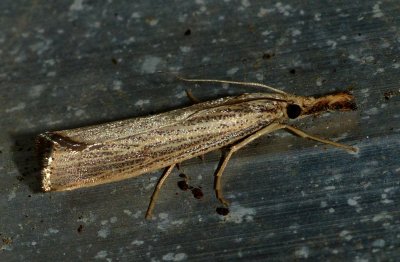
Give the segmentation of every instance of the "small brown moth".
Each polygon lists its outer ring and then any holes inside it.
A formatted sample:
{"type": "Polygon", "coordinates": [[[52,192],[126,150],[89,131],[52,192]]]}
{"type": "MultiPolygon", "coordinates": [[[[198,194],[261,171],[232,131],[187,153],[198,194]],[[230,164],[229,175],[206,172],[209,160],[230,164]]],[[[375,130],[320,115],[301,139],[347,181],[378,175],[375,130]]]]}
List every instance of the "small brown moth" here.
{"type": "Polygon", "coordinates": [[[242,95],[222,98],[216,100],[198,103],[188,107],[164,113],[68,130],[41,133],[37,138],[38,151],[42,161],[42,190],[47,191],[61,191],[97,185],[138,176],[151,171],[166,167],[154,191],[145,217],[150,218],[161,187],[175,166],[183,161],[224,147],[230,149],[221,158],[220,164],[215,173],[214,189],[221,204],[228,205],[221,192],[221,176],[233,153],[262,135],[278,130],[284,129],[298,136],[327,144],[353,152],[357,152],[356,148],[331,141],[308,134],[288,124],[288,119],[297,119],[327,111],[347,111],[356,109],[354,98],[349,92],[340,92],[319,97],[308,97],[293,95],[259,83],[214,80],[182,79],[191,82],[207,82],[244,85],[269,89],[273,93],[247,93],[242,95]]]}

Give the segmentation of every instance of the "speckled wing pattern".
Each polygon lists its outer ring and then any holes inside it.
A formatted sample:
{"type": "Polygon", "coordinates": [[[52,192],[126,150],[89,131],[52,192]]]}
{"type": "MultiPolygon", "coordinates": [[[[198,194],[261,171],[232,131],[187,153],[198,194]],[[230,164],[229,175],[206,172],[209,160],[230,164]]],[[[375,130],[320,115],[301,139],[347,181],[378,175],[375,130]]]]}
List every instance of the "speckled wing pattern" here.
{"type": "Polygon", "coordinates": [[[42,179],[42,186],[45,191],[55,191],[66,190],[116,181],[140,175],[147,172],[169,166],[231,144],[280,119],[283,115],[279,102],[269,99],[275,95],[256,93],[224,98],[197,104],[181,109],[146,117],[135,118],[87,127],[61,131],[49,132],[39,135],[38,140],[38,147],[43,160],[42,179]]]}

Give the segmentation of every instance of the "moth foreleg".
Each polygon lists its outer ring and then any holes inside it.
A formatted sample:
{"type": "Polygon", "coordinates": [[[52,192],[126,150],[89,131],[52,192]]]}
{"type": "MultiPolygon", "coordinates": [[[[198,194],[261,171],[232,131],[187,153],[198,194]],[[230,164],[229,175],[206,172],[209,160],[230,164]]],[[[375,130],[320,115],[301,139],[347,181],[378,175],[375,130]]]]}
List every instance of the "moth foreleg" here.
{"type": "Polygon", "coordinates": [[[221,186],[221,178],[222,174],[226,167],[233,153],[237,151],[249,143],[263,135],[274,131],[280,128],[278,124],[271,124],[259,130],[249,136],[243,140],[235,144],[230,147],[228,153],[224,154],[221,158],[219,165],[215,173],[214,177],[214,188],[217,199],[224,205],[227,206],[228,202],[224,199],[221,186]]]}
{"type": "Polygon", "coordinates": [[[163,174],[160,178],[151,197],[151,198],[146,214],[145,218],[148,219],[152,217],[152,211],[154,208],[156,201],[158,197],[159,192],[162,186],[172,171],[176,164],[174,164],[166,168],[163,174]]]}
{"type": "Polygon", "coordinates": [[[283,124],[281,124],[280,123],[279,128],[285,129],[290,132],[291,132],[300,137],[308,139],[313,140],[326,144],[330,145],[347,150],[353,152],[357,152],[358,150],[357,148],[342,144],[336,142],[321,138],[316,136],[310,135],[301,130],[291,126],[283,124]]]}

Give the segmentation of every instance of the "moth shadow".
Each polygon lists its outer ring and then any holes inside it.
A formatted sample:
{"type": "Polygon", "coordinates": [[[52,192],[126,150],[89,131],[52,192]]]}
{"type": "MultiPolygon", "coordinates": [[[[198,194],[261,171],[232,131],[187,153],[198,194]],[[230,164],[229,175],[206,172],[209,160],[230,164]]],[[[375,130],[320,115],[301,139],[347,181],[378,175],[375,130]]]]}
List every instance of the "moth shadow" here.
{"type": "Polygon", "coordinates": [[[12,155],[12,160],[16,166],[18,171],[19,171],[16,179],[28,186],[33,193],[37,193],[41,192],[40,171],[40,165],[38,157],[36,151],[35,139],[38,133],[39,132],[31,133],[11,134],[11,138],[14,143],[13,144],[11,149],[12,155]]]}

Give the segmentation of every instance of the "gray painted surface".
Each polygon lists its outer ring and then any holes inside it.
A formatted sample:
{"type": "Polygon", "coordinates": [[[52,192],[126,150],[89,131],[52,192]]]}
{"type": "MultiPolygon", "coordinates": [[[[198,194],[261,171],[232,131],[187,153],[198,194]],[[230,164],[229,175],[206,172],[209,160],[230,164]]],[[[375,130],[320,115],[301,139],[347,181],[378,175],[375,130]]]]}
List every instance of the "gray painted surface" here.
{"type": "Polygon", "coordinates": [[[398,1],[321,1],[311,4],[306,1],[170,1],[101,1],[71,0],[56,4],[5,0],[0,3],[0,124],[2,131],[0,137],[0,261],[93,259],[113,261],[150,260],[156,261],[256,259],[291,260],[295,259],[369,261],[397,259],[400,253],[399,131],[400,9],[398,1]],[[195,159],[182,163],[182,169],[190,178],[190,184],[202,187],[204,198],[199,201],[177,187],[179,171],[167,181],[156,206],[154,219],[146,222],[144,215],[151,193],[161,171],[116,183],[62,193],[40,193],[36,179],[37,169],[33,139],[41,131],[64,129],[166,111],[191,104],[183,90],[190,88],[197,97],[204,100],[251,90],[242,87],[229,89],[216,85],[195,86],[177,81],[170,72],[190,77],[259,81],[302,96],[352,89],[360,108],[354,113],[326,114],[297,125],[306,131],[359,147],[359,154],[354,155],[280,132],[261,138],[235,155],[223,177],[224,192],[231,203],[230,214],[224,218],[214,211],[219,206],[212,189],[213,171],[218,162],[219,152],[206,155],[205,160],[195,159]]]}

